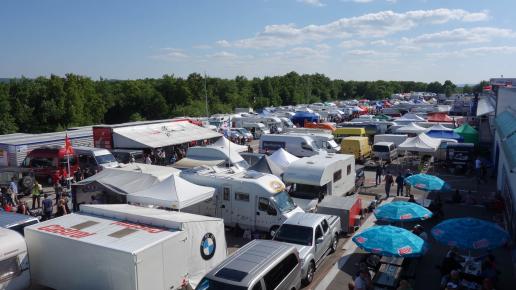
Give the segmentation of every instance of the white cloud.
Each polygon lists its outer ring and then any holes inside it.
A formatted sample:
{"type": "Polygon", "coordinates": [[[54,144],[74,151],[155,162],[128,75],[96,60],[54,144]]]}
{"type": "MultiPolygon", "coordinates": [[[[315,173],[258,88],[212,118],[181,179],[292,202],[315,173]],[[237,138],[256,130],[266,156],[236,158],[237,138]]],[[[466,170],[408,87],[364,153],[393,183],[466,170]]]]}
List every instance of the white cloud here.
{"type": "Polygon", "coordinates": [[[325,6],[327,4],[322,3],[321,0],[298,0],[298,2],[300,2],[310,5],[314,6],[321,7],[325,6]]]}
{"type": "Polygon", "coordinates": [[[301,44],[307,42],[319,42],[330,39],[344,39],[351,36],[364,37],[380,37],[411,29],[419,25],[432,24],[441,24],[453,21],[469,22],[486,20],[489,17],[487,11],[479,12],[470,12],[460,9],[436,9],[434,10],[417,10],[398,13],[391,11],[384,11],[366,14],[356,17],[342,18],[326,24],[319,25],[313,24],[302,27],[297,27],[294,23],[286,24],[267,25],[262,32],[260,32],[253,37],[233,41],[223,40],[218,41],[217,44],[224,47],[253,48],[263,48],[282,47],[301,44]]]}
{"type": "Polygon", "coordinates": [[[344,41],[339,44],[339,47],[344,48],[351,48],[363,46],[365,45],[365,42],[357,40],[346,40],[348,41],[344,41]]]}
{"type": "Polygon", "coordinates": [[[158,53],[152,56],[151,57],[151,58],[162,59],[162,60],[175,61],[185,60],[189,58],[189,55],[185,53],[182,49],[172,48],[161,48],[158,53]]]}
{"type": "Polygon", "coordinates": [[[462,58],[474,56],[480,56],[493,55],[493,56],[502,54],[507,55],[511,55],[516,54],[516,46],[484,46],[482,47],[478,47],[466,48],[454,51],[446,51],[430,53],[427,54],[427,57],[434,58],[447,58],[451,57],[453,58],[460,57],[462,58]]]}
{"type": "Polygon", "coordinates": [[[378,55],[378,52],[373,50],[352,50],[347,52],[349,53],[347,54],[358,56],[365,56],[378,55]]]}
{"type": "Polygon", "coordinates": [[[359,3],[369,3],[375,1],[373,0],[351,0],[352,2],[359,3]]]}
{"type": "Polygon", "coordinates": [[[291,58],[308,60],[329,58],[329,52],[331,49],[331,47],[325,44],[321,44],[314,47],[296,47],[289,49],[285,51],[277,52],[275,56],[283,58],[291,58]]]}
{"type": "Polygon", "coordinates": [[[467,44],[488,42],[496,38],[511,38],[516,36],[516,33],[509,29],[505,29],[492,27],[478,27],[474,28],[459,28],[451,30],[447,30],[434,33],[425,34],[412,38],[403,38],[401,42],[408,45],[431,45],[440,46],[446,44],[467,44]]]}
{"type": "Polygon", "coordinates": [[[375,40],[370,42],[371,45],[382,46],[387,46],[392,45],[392,43],[386,40],[382,39],[378,40],[375,40]]]}
{"type": "Polygon", "coordinates": [[[236,54],[225,51],[221,51],[211,54],[207,55],[208,58],[226,59],[233,59],[238,58],[238,55],[236,54]]]}

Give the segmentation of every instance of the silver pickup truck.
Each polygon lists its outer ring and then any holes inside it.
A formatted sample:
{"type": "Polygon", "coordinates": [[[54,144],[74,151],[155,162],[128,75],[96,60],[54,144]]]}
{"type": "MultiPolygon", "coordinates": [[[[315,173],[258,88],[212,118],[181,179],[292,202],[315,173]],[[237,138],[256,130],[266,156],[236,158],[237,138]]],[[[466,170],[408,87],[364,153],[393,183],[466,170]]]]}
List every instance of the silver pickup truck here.
{"type": "Polygon", "coordinates": [[[273,240],[289,243],[295,245],[299,253],[299,256],[302,262],[302,272],[303,282],[306,286],[312,282],[315,270],[320,264],[326,255],[335,251],[338,243],[339,235],[341,231],[341,223],[339,217],[331,215],[327,215],[310,213],[296,213],[282,224],[273,238],[273,240]]]}

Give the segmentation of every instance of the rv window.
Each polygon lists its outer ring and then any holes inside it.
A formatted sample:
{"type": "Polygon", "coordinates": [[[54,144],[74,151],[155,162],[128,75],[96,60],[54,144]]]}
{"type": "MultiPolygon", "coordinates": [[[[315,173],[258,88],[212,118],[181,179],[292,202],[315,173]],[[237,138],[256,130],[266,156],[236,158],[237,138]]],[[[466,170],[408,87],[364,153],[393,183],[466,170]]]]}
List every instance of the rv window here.
{"type": "Polygon", "coordinates": [[[258,206],[258,210],[266,212],[269,208],[269,200],[266,198],[260,197],[259,199],[258,206]]]}
{"type": "Polygon", "coordinates": [[[276,289],[287,276],[295,269],[298,264],[298,260],[295,254],[291,254],[288,256],[272,269],[264,276],[265,286],[266,284],[266,289],[276,289]]]}
{"type": "Polygon", "coordinates": [[[224,187],[223,192],[223,200],[228,201],[229,201],[230,189],[226,187],[224,187]]]}
{"type": "Polygon", "coordinates": [[[339,171],[334,172],[333,177],[333,182],[336,182],[341,179],[342,175],[342,170],[337,170],[339,171]]]}
{"type": "Polygon", "coordinates": [[[235,194],[235,200],[249,202],[249,194],[245,193],[237,192],[235,194]]]}
{"type": "Polygon", "coordinates": [[[347,167],[347,175],[350,175],[351,173],[351,167],[350,163],[347,167]]]}
{"type": "Polygon", "coordinates": [[[0,283],[7,281],[19,275],[21,271],[18,260],[18,256],[14,256],[5,260],[0,261],[0,283]]]}

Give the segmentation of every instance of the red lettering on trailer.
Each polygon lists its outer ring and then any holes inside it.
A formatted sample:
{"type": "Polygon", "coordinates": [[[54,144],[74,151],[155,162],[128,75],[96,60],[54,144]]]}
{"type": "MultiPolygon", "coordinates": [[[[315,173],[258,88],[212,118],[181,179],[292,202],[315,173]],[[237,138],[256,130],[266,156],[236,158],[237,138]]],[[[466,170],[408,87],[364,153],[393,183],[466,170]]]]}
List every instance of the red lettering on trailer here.
{"type": "Polygon", "coordinates": [[[96,233],[91,233],[71,228],[66,228],[60,225],[49,225],[47,226],[39,227],[38,230],[45,231],[51,233],[57,234],[59,235],[78,239],[93,235],[96,233]]]}
{"type": "Polygon", "coordinates": [[[117,221],[118,222],[113,222],[112,225],[118,225],[126,228],[138,230],[142,230],[152,234],[162,232],[165,230],[163,229],[155,228],[147,226],[129,223],[125,222],[117,221]]]}

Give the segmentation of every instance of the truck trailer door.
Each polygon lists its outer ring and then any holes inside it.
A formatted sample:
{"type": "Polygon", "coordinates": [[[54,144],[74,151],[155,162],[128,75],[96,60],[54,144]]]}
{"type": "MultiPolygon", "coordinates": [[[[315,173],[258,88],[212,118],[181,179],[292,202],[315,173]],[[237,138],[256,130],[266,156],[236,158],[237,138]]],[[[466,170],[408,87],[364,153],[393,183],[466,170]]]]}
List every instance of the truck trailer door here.
{"type": "Polygon", "coordinates": [[[233,212],[231,198],[232,191],[230,186],[228,185],[224,185],[222,189],[222,194],[218,204],[217,215],[218,217],[223,219],[226,226],[234,226],[233,220],[232,218],[233,212]]]}

